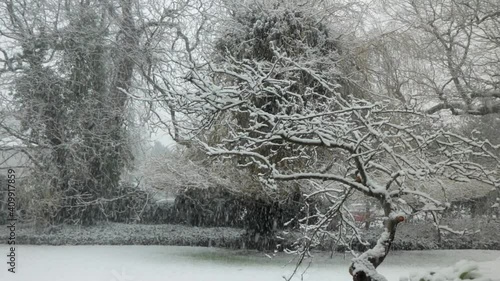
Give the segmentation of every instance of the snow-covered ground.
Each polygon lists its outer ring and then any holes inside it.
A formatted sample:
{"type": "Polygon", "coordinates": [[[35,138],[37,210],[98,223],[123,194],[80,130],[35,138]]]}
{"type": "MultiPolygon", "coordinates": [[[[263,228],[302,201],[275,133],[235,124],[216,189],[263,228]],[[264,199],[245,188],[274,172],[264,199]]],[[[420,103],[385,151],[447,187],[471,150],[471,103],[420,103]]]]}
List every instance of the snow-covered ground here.
{"type": "MultiPolygon", "coordinates": [[[[16,247],[16,274],[7,271],[8,265],[3,261],[0,270],[0,280],[41,281],[48,280],[59,281],[157,281],[254,281],[283,280],[282,276],[291,274],[294,268],[294,262],[286,263],[293,257],[283,254],[270,258],[261,253],[236,251],[212,248],[164,246],[21,246],[16,247]]],[[[397,281],[402,276],[408,276],[409,272],[428,270],[433,268],[449,266],[463,259],[473,260],[484,266],[493,280],[500,280],[500,251],[468,250],[441,250],[435,251],[392,252],[378,270],[389,279],[397,281]]],[[[353,280],[347,272],[350,257],[337,256],[331,260],[326,252],[316,256],[314,261],[304,276],[304,280],[325,281],[348,281],[353,280]]],[[[7,245],[0,245],[0,253],[5,259],[8,249],[7,245]]],[[[301,270],[294,280],[301,280],[301,270]]]]}

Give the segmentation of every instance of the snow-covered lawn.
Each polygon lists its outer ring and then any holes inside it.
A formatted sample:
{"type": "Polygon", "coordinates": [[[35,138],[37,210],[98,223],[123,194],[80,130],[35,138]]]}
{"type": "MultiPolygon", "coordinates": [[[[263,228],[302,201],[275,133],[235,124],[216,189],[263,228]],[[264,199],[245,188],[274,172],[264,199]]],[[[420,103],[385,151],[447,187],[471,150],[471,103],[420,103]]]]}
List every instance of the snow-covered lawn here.
{"type": "MultiPolygon", "coordinates": [[[[0,271],[0,280],[41,281],[47,280],[54,281],[157,281],[260,281],[283,280],[282,276],[292,274],[294,263],[286,264],[293,257],[281,254],[271,259],[260,253],[236,251],[212,248],[163,246],[17,246],[16,251],[17,262],[16,267],[17,274],[7,272],[6,256],[8,249],[7,245],[0,245],[0,253],[4,258],[0,271]]],[[[408,276],[409,272],[427,270],[432,268],[449,266],[463,259],[473,260],[484,266],[493,280],[500,280],[500,251],[468,250],[441,250],[435,251],[392,252],[378,270],[390,280],[398,281],[400,276],[408,276]]],[[[342,255],[330,259],[327,253],[319,253],[304,276],[304,280],[325,281],[352,281],[348,271],[349,258],[343,259],[342,255]]],[[[300,280],[301,270],[294,280],[300,280]]]]}

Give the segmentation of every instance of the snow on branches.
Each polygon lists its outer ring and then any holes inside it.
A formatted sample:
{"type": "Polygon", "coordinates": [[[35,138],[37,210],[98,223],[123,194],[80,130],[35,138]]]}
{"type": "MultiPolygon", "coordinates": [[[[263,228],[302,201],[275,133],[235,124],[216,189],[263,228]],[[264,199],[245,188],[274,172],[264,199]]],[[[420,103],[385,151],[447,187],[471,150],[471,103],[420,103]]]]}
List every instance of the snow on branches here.
{"type": "Polygon", "coordinates": [[[500,185],[497,173],[500,161],[496,155],[499,148],[489,142],[472,139],[440,129],[432,130],[432,120],[420,113],[394,107],[390,102],[383,100],[368,100],[340,94],[339,80],[282,54],[276,47],[273,61],[239,60],[229,54],[223,61],[210,66],[207,73],[192,71],[189,81],[199,89],[189,96],[191,105],[195,104],[206,115],[206,120],[214,120],[213,116],[223,121],[227,131],[221,142],[213,144],[201,142],[209,155],[243,157],[248,165],[254,165],[266,184],[274,184],[278,181],[302,180],[323,181],[333,181],[346,190],[353,189],[380,201],[387,217],[402,202],[410,202],[429,210],[444,209],[445,205],[426,193],[419,190],[419,186],[444,178],[481,181],[496,187],[500,185]],[[329,161],[334,164],[325,167],[329,161]],[[396,201],[397,197],[406,199],[396,201]]]}
{"type": "Polygon", "coordinates": [[[206,115],[216,115],[224,119],[229,133],[223,141],[214,146],[204,145],[208,153],[214,155],[236,155],[245,156],[259,167],[263,175],[281,180],[315,179],[336,181],[371,196],[393,198],[405,194],[425,198],[426,194],[421,194],[413,189],[405,190],[411,185],[404,180],[427,181],[436,176],[466,180],[479,180],[494,186],[499,184],[495,174],[499,161],[496,152],[499,148],[486,141],[470,139],[451,132],[427,128],[432,120],[420,113],[394,108],[387,100],[373,101],[342,95],[336,90],[341,86],[332,78],[282,55],[276,49],[274,62],[262,61],[238,60],[228,55],[224,62],[211,66],[208,72],[217,79],[210,79],[202,73],[192,72],[188,80],[200,90],[190,95],[191,104],[196,104],[206,115]],[[324,155],[338,155],[347,167],[342,175],[331,170],[319,171],[317,164],[324,155]],[[281,150],[292,150],[293,157],[278,157],[281,150]],[[353,180],[354,171],[360,174],[361,182],[353,180]],[[284,165],[284,163],[293,164],[304,160],[307,165],[284,165]],[[302,83],[307,79],[308,85],[302,83]],[[323,155],[318,155],[320,149],[323,155]]]}

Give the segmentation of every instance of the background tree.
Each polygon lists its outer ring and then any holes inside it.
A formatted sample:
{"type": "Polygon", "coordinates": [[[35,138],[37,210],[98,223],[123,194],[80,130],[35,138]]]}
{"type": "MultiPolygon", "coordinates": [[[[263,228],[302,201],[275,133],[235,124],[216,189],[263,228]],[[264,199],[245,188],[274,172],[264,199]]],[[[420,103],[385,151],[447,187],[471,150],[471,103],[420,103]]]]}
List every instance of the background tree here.
{"type": "MultiPolygon", "coordinates": [[[[31,164],[33,191],[40,200],[30,203],[40,208],[28,208],[41,210],[43,219],[49,222],[70,222],[91,224],[94,220],[105,219],[104,205],[122,192],[119,186],[123,171],[130,168],[132,158],[130,136],[130,125],[129,102],[136,65],[148,60],[146,54],[140,50],[146,48],[149,39],[156,26],[172,27],[166,21],[176,13],[166,5],[154,13],[147,13],[138,1],[128,0],[106,1],[7,1],[2,1],[1,13],[4,20],[0,28],[4,46],[9,47],[1,50],[3,54],[2,86],[9,91],[4,95],[6,114],[13,114],[17,122],[0,124],[5,133],[20,140],[26,148],[22,151],[29,156],[31,164]]],[[[181,2],[169,3],[180,9],[184,8],[181,2]]],[[[159,2],[148,7],[153,10],[153,5],[164,5],[159,2]]]]}

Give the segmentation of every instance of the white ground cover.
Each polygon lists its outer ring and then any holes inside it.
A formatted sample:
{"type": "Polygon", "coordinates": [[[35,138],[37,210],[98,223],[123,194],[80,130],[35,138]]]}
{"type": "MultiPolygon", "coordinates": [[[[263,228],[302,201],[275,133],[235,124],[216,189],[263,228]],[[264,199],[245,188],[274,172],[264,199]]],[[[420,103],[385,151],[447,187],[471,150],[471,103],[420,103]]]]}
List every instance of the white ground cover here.
{"type": "MultiPolygon", "coordinates": [[[[294,268],[294,262],[288,263],[293,256],[282,254],[270,258],[261,253],[236,251],[212,248],[164,246],[41,246],[21,245],[16,247],[16,274],[7,271],[7,262],[8,245],[0,245],[0,254],[5,258],[0,267],[0,280],[41,281],[157,281],[260,281],[283,280],[282,276],[289,276],[294,268]]],[[[398,281],[401,276],[406,276],[415,271],[423,273],[436,268],[444,268],[450,266],[463,259],[474,261],[479,265],[479,272],[483,272],[492,280],[500,280],[500,251],[470,250],[439,250],[435,251],[391,252],[385,261],[379,268],[379,272],[386,276],[388,280],[398,281]]],[[[348,272],[350,257],[337,256],[330,260],[328,253],[317,253],[312,264],[304,275],[304,280],[319,281],[348,281],[352,280],[348,272]]],[[[301,280],[301,269],[293,280],[301,280]]]]}

